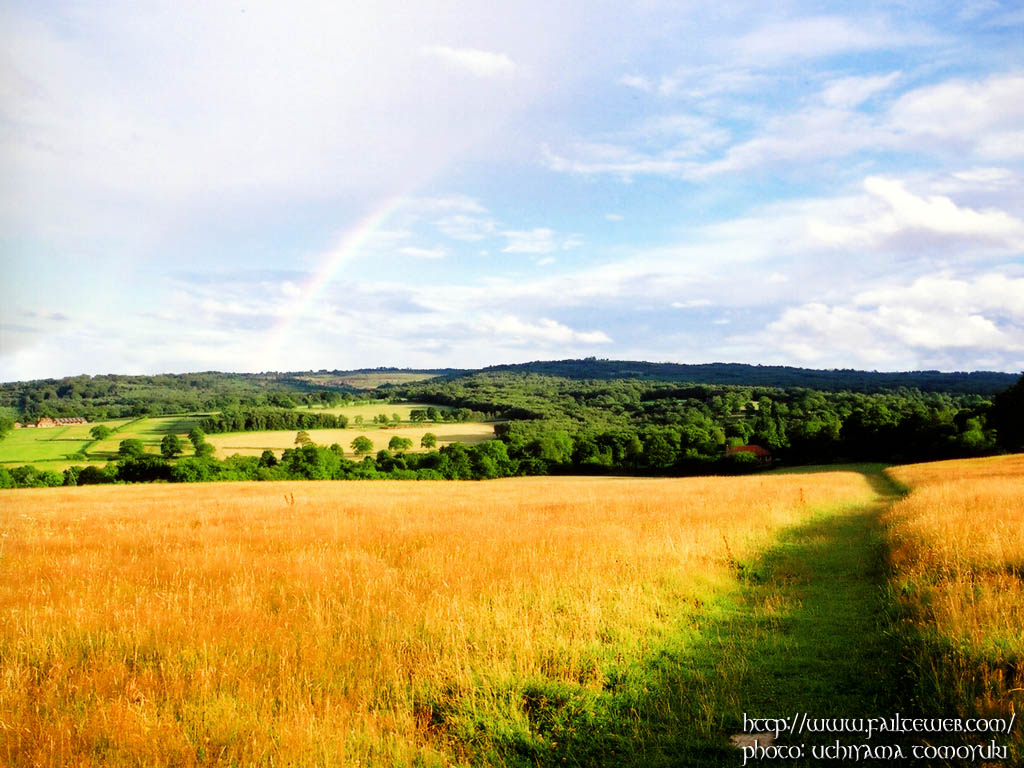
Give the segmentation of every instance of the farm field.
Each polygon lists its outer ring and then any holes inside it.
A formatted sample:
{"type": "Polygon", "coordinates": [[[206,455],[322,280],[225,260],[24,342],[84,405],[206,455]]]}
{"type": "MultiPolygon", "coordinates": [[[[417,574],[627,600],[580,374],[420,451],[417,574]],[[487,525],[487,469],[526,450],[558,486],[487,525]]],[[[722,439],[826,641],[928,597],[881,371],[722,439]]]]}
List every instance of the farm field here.
{"type": "Polygon", "coordinates": [[[403,421],[408,421],[412,410],[434,407],[442,413],[452,409],[444,406],[430,406],[419,403],[389,403],[384,400],[374,402],[353,404],[341,406],[331,406],[314,409],[345,416],[350,420],[350,426],[354,426],[354,419],[358,416],[362,416],[366,426],[373,427],[373,418],[381,414],[385,414],[390,418],[393,414],[397,413],[403,421]]]}
{"type": "MultiPolygon", "coordinates": [[[[385,429],[359,426],[342,429],[308,429],[311,440],[320,445],[340,444],[348,456],[352,456],[351,443],[357,436],[364,436],[373,441],[373,452],[387,448],[391,438],[397,436],[410,439],[413,443],[412,451],[425,450],[420,448],[420,441],[424,434],[429,432],[437,436],[437,447],[459,442],[467,444],[479,443],[494,438],[493,424],[465,422],[461,423],[450,423],[424,424],[413,426],[389,427],[385,429]]],[[[264,450],[271,450],[278,454],[286,449],[295,447],[296,431],[274,431],[229,433],[207,435],[207,441],[215,447],[217,456],[223,458],[234,454],[259,456],[264,450]]]]}
{"type": "Polygon", "coordinates": [[[11,430],[0,442],[0,465],[11,467],[30,463],[41,469],[51,469],[59,471],[73,464],[85,465],[84,459],[70,460],[68,456],[82,451],[95,442],[88,431],[97,424],[102,424],[114,429],[127,423],[129,420],[113,420],[93,423],[39,429],[35,428],[11,430]]]}
{"type": "Polygon", "coordinates": [[[67,455],[81,451],[92,439],[88,433],[93,424],[83,424],[40,429],[33,428],[11,430],[0,443],[0,462],[54,461],[64,459],[67,455]]]}
{"type": "Polygon", "coordinates": [[[0,651],[4,672],[0,682],[0,753],[10,765],[268,765],[311,764],[369,765],[592,764],[597,757],[630,765],[718,764],[735,754],[727,738],[740,729],[749,669],[735,621],[753,619],[764,640],[789,610],[778,589],[754,607],[740,599],[743,572],[752,571],[782,531],[861,511],[877,495],[863,473],[839,472],[808,475],[673,479],[523,478],[485,482],[288,483],[109,486],[8,491],[0,515],[0,651]]]}
{"type": "MultiPolygon", "coordinates": [[[[0,443],[0,465],[10,468],[30,463],[41,470],[61,471],[71,466],[103,465],[116,459],[120,441],[127,439],[140,439],[147,454],[159,455],[161,440],[168,434],[177,434],[181,439],[184,457],[194,452],[185,436],[207,414],[189,414],[113,420],[55,428],[12,430],[0,443]],[[103,441],[93,441],[88,431],[97,424],[102,424],[114,431],[103,441]],[[71,459],[67,456],[87,450],[87,458],[71,459]]],[[[453,442],[477,443],[493,437],[493,425],[476,422],[406,424],[379,432],[380,427],[373,423],[373,418],[385,412],[389,418],[396,413],[407,423],[412,409],[428,407],[420,404],[390,404],[384,401],[315,410],[348,416],[351,428],[344,430],[311,430],[311,436],[315,442],[325,445],[337,442],[347,451],[352,440],[359,435],[367,436],[374,444],[374,452],[386,447],[391,437],[397,435],[413,439],[413,450],[419,450],[420,440],[425,432],[433,432],[438,438],[438,448],[453,442]],[[354,425],[355,416],[362,416],[366,424],[354,425]]],[[[208,435],[208,442],[215,446],[219,459],[235,454],[258,455],[267,449],[278,452],[294,447],[295,431],[284,430],[276,432],[229,433],[208,435]]]]}
{"type": "Polygon", "coordinates": [[[185,438],[189,430],[196,426],[206,414],[192,414],[190,415],[179,415],[148,417],[120,422],[116,429],[107,439],[97,442],[90,450],[90,454],[110,460],[116,459],[120,441],[127,439],[141,439],[147,453],[159,454],[161,440],[168,434],[177,434],[182,437],[183,447],[186,456],[192,453],[191,446],[185,438]]]}

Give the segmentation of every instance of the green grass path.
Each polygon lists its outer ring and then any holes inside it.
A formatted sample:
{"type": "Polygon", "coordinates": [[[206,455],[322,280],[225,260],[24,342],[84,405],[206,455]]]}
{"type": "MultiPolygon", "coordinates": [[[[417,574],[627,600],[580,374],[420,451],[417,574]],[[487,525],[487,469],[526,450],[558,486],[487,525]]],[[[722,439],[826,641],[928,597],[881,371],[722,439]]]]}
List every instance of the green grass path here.
{"type": "MultiPolygon", "coordinates": [[[[803,525],[784,532],[776,544],[751,565],[740,565],[745,583],[736,611],[723,622],[720,653],[743,658],[738,732],[743,729],[742,717],[834,718],[887,717],[896,713],[909,714],[903,701],[904,673],[899,646],[887,631],[890,607],[885,600],[885,549],[878,521],[879,514],[901,495],[901,490],[879,471],[864,472],[878,496],[874,503],[820,516],[803,525]]],[[[804,744],[865,743],[860,734],[806,734],[779,738],[779,743],[804,744]]],[[[807,756],[800,760],[762,760],[761,765],[812,765],[818,762],[807,756]]],[[[897,743],[890,737],[874,737],[873,743],[897,743]]]]}

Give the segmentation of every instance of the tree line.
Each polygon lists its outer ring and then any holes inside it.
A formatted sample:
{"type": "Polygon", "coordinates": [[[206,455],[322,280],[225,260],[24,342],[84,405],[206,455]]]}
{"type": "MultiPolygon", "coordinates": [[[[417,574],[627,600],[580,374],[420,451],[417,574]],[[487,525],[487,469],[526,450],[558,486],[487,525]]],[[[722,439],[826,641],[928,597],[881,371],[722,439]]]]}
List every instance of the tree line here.
{"type": "Polygon", "coordinates": [[[219,413],[209,415],[199,421],[199,427],[207,434],[246,431],[298,430],[325,428],[345,428],[349,421],[346,416],[318,411],[265,407],[255,408],[231,408],[219,413]]]}

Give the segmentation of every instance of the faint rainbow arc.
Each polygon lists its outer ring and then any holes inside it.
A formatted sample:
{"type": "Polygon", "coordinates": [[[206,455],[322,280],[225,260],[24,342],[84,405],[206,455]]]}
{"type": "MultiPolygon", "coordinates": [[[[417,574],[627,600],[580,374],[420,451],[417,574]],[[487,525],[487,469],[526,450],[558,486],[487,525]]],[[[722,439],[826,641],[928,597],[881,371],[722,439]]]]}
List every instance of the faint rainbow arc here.
{"type": "Polygon", "coordinates": [[[405,193],[390,199],[351,228],[342,236],[337,246],[325,255],[318,266],[300,287],[298,295],[290,302],[287,309],[271,329],[267,343],[268,362],[278,363],[282,346],[302,314],[322,293],[325,287],[333,280],[341,266],[354,258],[360,249],[380,226],[408,199],[405,193]]]}

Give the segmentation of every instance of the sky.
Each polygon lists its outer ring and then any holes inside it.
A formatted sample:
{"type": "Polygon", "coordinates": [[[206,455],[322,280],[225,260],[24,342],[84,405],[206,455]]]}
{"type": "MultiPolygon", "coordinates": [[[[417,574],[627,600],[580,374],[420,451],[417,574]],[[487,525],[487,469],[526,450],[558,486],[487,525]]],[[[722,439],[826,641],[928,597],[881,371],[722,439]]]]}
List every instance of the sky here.
{"type": "Polygon", "coordinates": [[[587,356],[693,363],[716,361],[877,370],[1023,370],[1024,366],[1024,7],[1012,1],[929,2],[534,2],[361,2],[0,0],[0,382],[81,374],[463,367],[587,356]]]}

